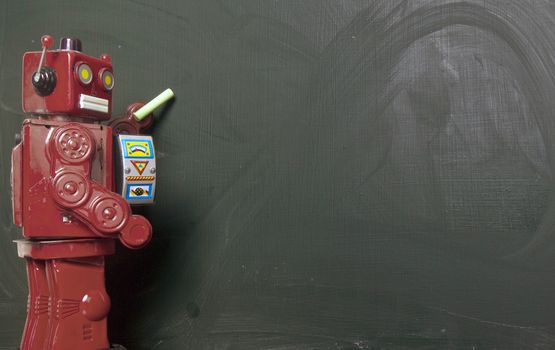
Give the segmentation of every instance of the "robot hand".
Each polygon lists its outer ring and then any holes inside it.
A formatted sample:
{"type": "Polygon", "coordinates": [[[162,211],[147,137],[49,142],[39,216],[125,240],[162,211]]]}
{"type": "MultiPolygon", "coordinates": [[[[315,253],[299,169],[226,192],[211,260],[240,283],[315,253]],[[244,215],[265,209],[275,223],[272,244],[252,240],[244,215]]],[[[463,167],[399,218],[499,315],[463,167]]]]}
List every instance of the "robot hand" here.
{"type": "Polygon", "coordinates": [[[118,135],[123,134],[136,135],[151,126],[153,122],[153,111],[174,97],[174,94],[172,90],[168,88],[146,104],[141,102],[134,103],[128,106],[125,116],[115,119],[110,122],[110,126],[113,128],[114,134],[118,135]]]}

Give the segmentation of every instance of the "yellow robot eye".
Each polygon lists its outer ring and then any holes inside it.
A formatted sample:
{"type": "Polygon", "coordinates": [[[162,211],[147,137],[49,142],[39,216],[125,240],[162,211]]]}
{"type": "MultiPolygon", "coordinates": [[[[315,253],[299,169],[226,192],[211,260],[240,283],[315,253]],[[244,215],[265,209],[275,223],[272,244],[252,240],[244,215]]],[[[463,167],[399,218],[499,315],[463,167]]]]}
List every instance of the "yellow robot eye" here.
{"type": "Polygon", "coordinates": [[[110,91],[113,89],[115,83],[113,73],[106,69],[102,69],[100,73],[100,79],[105,90],[110,91]]]}
{"type": "Polygon", "coordinates": [[[78,65],[77,72],[78,78],[80,82],[86,85],[90,84],[93,78],[92,70],[91,69],[87,64],[83,63],[82,63],[78,65]]]}

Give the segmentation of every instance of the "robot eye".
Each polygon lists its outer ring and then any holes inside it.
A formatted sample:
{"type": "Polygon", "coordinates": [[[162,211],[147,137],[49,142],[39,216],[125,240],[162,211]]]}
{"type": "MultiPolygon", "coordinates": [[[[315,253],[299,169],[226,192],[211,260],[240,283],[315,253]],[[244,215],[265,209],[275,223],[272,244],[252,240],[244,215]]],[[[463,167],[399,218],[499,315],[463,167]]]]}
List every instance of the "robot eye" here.
{"type": "Polygon", "coordinates": [[[113,89],[114,85],[114,78],[113,73],[106,69],[102,69],[100,72],[99,77],[102,83],[102,85],[106,91],[110,91],[113,89]]]}
{"type": "Polygon", "coordinates": [[[78,65],[77,71],[77,75],[80,82],[86,85],[90,84],[93,78],[92,70],[91,69],[87,64],[83,63],[82,63],[78,65]]]}

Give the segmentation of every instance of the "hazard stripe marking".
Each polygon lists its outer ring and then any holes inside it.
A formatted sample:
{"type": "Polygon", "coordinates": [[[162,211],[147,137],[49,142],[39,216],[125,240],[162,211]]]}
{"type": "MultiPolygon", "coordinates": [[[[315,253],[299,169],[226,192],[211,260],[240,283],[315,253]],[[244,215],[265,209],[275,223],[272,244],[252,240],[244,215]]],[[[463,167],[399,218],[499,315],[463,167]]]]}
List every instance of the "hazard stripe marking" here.
{"type": "Polygon", "coordinates": [[[153,176],[127,176],[126,179],[128,181],[153,181],[155,177],[153,176]]]}

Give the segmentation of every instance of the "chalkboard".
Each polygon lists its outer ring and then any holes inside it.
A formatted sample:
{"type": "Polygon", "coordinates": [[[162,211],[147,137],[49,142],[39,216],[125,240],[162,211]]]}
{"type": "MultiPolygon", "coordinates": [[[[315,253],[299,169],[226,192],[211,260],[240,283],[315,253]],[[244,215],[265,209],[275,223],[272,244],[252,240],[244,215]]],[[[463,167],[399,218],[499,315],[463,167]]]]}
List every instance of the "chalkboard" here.
{"type": "Polygon", "coordinates": [[[133,349],[253,350],[398,349],[553,349],[555,345],[555,202],[553,197],[555,162],[555,3],[542,0],[478,0],[458,1],[398,0],[138,1],[5,1],[0,1],[0,211],[0,349],[17,349],[25,317],[27,287],[23,261],[17,257],[14,240],[21,234],[11,222],[9,183],[10,150],[21,124],[20,71],[22,53],[39,48],[42,34],[79,37],[87,54],[110,53],[115,71],[114,114],[122,113],[129,103],[151,98],[168,86],[175,90],[176,100],[157,115],[154,131],[158,156],[157,204],[144,210],[156,233],[149,247],[133,252],[121,247],[109,260],[107,283],[113,306],[109,326],[111,340],[133,349]]]}

